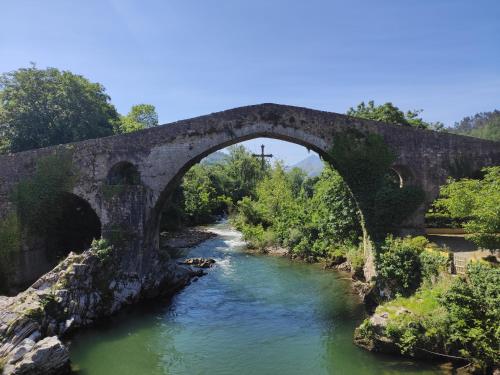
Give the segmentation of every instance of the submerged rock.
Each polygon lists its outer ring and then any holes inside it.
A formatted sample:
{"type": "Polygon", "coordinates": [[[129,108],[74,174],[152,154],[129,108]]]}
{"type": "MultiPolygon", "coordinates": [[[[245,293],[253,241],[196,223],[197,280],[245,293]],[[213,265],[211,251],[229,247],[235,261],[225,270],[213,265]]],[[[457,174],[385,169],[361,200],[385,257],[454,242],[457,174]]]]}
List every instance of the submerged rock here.
{"type": "Polygon", "coordinates": [[[212,267],[215,263],[215,260],[210,258],[189,258],[179,263],[181,264],[188,265],[201,268],[208,268],[212,267]]]}

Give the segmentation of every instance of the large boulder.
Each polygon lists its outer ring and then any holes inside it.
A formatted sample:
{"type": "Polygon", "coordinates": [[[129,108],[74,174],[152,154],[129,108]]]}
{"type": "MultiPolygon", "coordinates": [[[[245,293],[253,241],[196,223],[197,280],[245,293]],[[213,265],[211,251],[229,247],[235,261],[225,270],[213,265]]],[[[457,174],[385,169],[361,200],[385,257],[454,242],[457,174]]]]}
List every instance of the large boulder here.
{"type": "Polygon", "coordinates": [[[35,343],[35,342],[29,339],[24,340],[23,344],[18,347],[8,361],[4,369],[4,375],[57,375],[69,373],[70,368],[70,359],[68,350],[60,341],[56,336],[50,336],[43,339],[35,343]]]}

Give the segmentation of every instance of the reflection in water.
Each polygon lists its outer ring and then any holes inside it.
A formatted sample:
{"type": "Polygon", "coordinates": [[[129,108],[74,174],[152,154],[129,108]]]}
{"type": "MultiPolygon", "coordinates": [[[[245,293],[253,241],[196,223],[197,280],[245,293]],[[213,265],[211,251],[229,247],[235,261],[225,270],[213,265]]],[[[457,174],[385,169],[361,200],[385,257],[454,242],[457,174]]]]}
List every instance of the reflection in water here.
{"type": "Polygon", "coordinates": [[[227,375],[267,374],[439,374],[438,368],[399,359],[373,355],[352,345],[353,330],[364,316],[363,308],[358,298],[352,293],[349,280],[339,273],[323,270],[317,265],[308,265],[281,258],[249,255],[243,252],[244,245],[239,234],[223,223],[210,227],[219,235],[191,250],[189,256],[214,258],[217,262],[208,274],[182,291],[171,300],[133,308],[92,329],[80,332],[73,340],[71,350],[72,360],[79,374],[105,375],[180,374],[227,375]]]}

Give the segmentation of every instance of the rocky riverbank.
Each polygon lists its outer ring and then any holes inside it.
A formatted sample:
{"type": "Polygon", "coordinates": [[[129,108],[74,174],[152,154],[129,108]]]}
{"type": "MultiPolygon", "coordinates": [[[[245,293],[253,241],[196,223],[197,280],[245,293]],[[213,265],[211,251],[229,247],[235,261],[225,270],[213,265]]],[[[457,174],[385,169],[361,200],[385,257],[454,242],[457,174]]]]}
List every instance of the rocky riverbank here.
{"type": "Polygon", "coordinates": [[[121,259],[119,251],[106,246],[104,242],[99,241],[90,249],[80,254],[72,253],[52,270],[43,276],[25,291],[13,297],[0,297],[0,371],[4,374],[62,374],[67,372],[70,366],[68,350],[61,340],[68,333],[78,328],[90,325],[102,318],[114,314],[125,306],[146,298],[173,293],[187,285],[192,278],[203,274],[202,270],[194,270],[187,266],[180,265],[160,252],[155,253],[148,262],[147,272],[123,271],[119,264],[121,259]]]}

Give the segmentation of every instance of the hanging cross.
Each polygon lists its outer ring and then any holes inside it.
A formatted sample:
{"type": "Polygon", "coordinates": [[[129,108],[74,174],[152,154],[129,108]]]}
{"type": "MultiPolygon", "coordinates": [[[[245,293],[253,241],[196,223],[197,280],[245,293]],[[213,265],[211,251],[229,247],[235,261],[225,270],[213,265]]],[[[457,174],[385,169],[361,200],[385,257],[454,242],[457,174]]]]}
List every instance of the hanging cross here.
{"type": "Polygon", "coordinates": [[[265,154],[264,151],[264,145],[261,145],[261,154],[252,154],[252,156],[257,158],[261,158],[261,166],[263,170],[265,166],[265,158],[271,158],[274,156],[271,154],[265,154]]]}

